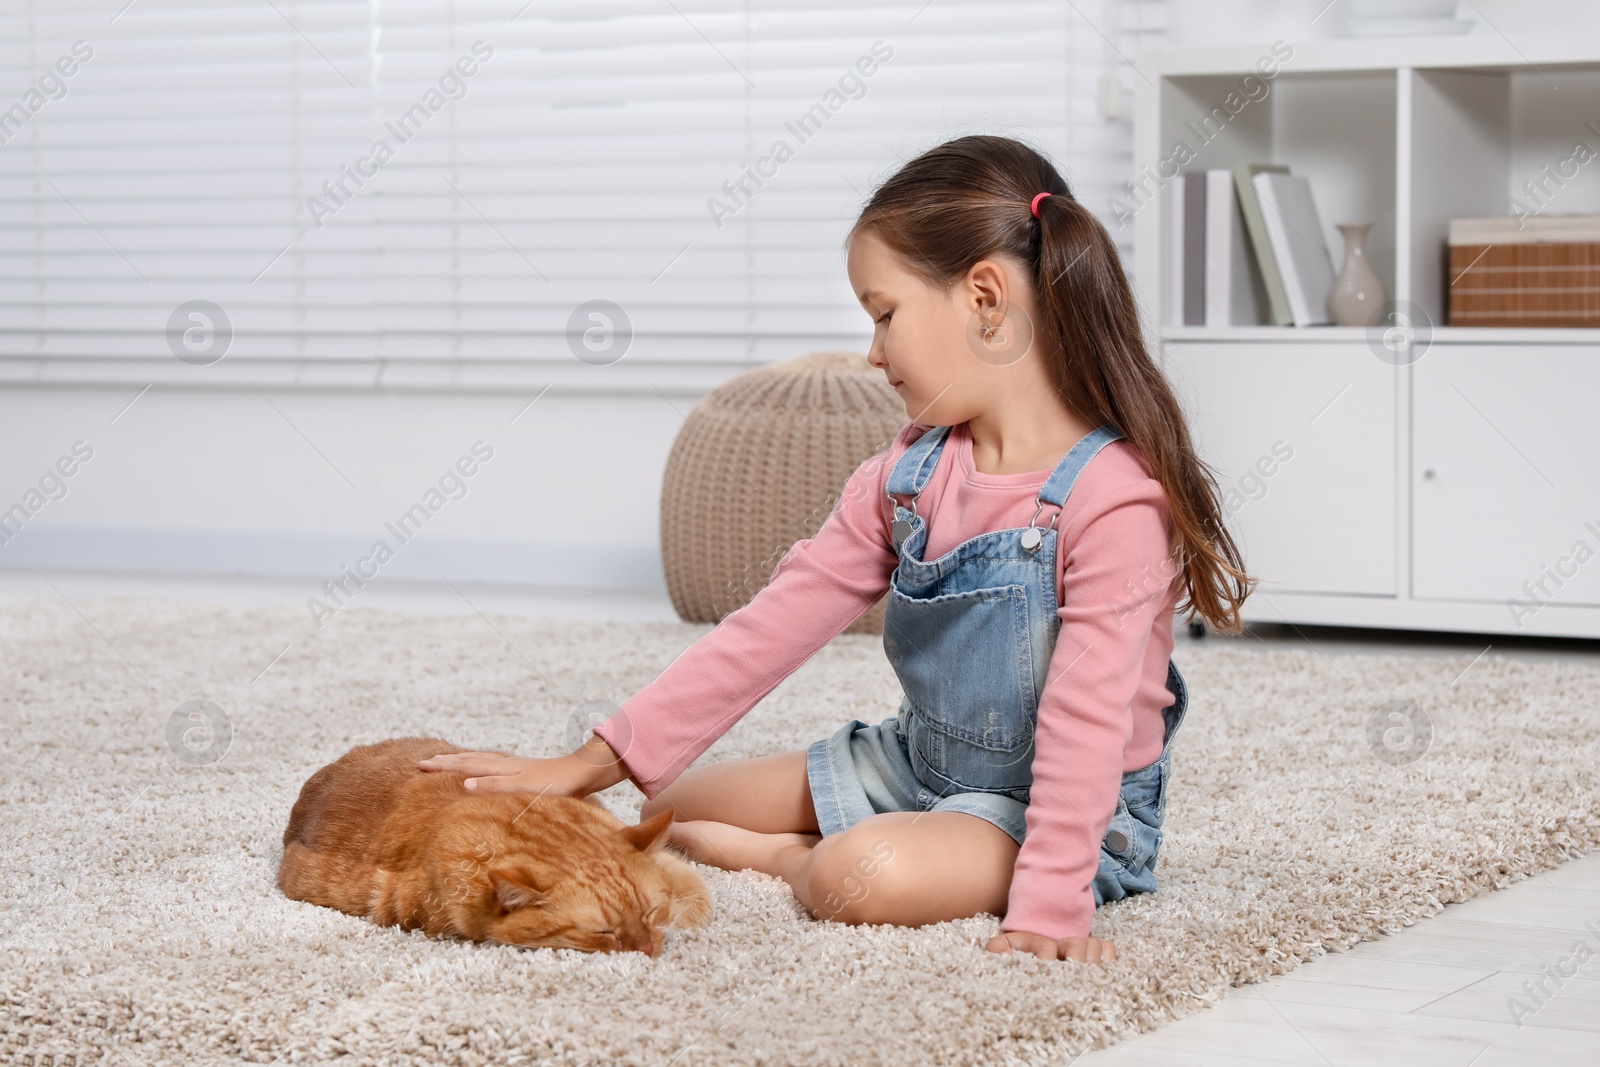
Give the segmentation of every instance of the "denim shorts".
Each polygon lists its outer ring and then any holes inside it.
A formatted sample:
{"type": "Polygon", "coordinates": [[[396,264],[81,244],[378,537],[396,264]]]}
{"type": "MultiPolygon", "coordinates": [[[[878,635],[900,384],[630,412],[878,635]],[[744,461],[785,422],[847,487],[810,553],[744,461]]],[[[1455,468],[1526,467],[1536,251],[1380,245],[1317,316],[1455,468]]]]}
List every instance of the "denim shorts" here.
{"type": "MultiPolygon", "coordinates": [[[[899,811],[961,811],[985,819],[1009,834],[1020,847],[1024,839],[1026,801],[1005,793],[963,792],[942,796],[927,789],[914,775],[899,717],[891,717],[874,726],[854,718],[829,737],[813,742],[807,749],[808,782],[821,834],[825,837],[842,831],[875,814],[899,811]]],[[[1150,766],[1123,774],[1117,809],[1102,841],[1097,872],[1092,884],[1096,904],[1158,889],[1153,871],[1160,842],[1170,764],[1169,748],[1150,766]]]]}

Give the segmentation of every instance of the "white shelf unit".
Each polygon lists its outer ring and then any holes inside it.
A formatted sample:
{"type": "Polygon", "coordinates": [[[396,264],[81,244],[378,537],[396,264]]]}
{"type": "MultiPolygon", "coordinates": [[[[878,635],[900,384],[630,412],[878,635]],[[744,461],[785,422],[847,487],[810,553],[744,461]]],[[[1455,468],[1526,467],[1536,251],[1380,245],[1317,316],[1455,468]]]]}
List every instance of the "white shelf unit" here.
{"type": "Polygon", "coordinates": [[[1600,212],[1600,158],[1573,163],[1575,145],[1600,150],[1600,43],[1576,34],[1292,41],[1270,80],[1254,70],[1270,44],[1151,50],[1140,56],[1133,190],[1137,284],[1147,332],[1183,402],[1199,449],[1230,490],[1229,521],[1261,586],[1244,610],[1248,620],[1600,639],[1600,330],[1445,327],[1444,248],[1449,218],[1513,214],[1512,197],[1548,213],[1600,212]],[[1171,158],[1188,170],[1261,162],[1282,163],[1309,179],[1336,267],[1344,254],[1336,223],[1372,222],[1368,252],[1391,297],[1419,306],[1434,326],[1427,349],[1411,362],[1380,359],[1365,328],[1195,327],[1163,322],[1170,250],[1163,243],[1164,184],[1172,178],[1171,158]],[[1543,184],[1538,202],[1528,197],[1526,181],[1543,184]]]}

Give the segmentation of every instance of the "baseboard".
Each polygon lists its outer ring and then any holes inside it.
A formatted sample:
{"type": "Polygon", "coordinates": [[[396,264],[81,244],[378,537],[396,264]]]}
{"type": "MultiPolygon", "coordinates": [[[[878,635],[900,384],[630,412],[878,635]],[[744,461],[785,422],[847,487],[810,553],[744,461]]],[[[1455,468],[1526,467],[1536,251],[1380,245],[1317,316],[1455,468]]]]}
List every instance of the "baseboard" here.
{"type": "Polygon", "coordinates": [[[403,543],[391,532],[380,533],[393,557],[381,563],[372,555],[377,538],[370,534],[330,534],[29,524],[0,546],[0,569],[38,568],[306,578],[311,583],[310,596],[326,581],[347,581],[346,572],[365,578],[470,582],[564,587],[664,591],[665,582],[658,549],[585,543],[553,543],[500,538],[450,538],[422,532],[403,543]]]}

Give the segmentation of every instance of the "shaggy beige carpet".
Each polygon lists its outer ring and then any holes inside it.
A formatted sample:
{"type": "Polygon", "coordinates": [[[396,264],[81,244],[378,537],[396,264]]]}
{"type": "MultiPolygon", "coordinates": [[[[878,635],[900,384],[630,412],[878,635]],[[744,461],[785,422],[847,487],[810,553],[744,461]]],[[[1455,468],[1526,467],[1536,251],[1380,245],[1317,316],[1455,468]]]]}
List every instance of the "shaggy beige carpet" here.
{"type": "MultiPolygon", "coordinates": [[[[564,750],[572,710],[591,700],[623,701],[709,626],[595,624],[406,614],[347,608],[317,633],[301,610],[49,597],[0,599],[0,719],[6,738],[0,858],[0,1060],[25,1063],[708,1064],[1050,1064],[1204,1008],[1236,984],[1261,980],[1551,866],[1600,844],[1597,670],[1496,658],[1323,657],[1313,650],[1267,652],[1216,639],[1178,648],[1194,702],[1177,741],[1159,892],[1101,907],[1094,932],[1117,942],[1120,958],[1099,968],[982,951],[999,922],[989,915],[925,928],[853,927],[808,919],[779,879],[704,868],[716,910],[708,930],[674,933],[658,959],[429,941],[279,896],[273,882],[283,824],[303,778],[353,744],[412,733],[540,755],[564,750]],[[214,723],[172,714],[191,700],[211,700],[228,718],[214,723]],[[1428,715],[1432,733],[1387,718],[1391,700],[1415,722],[1428,715]]],[[[874,722],[896,708],[899,692],[876,637],[845,635],[778,687],[702,759],[715,760],[801,747],[853,716],[874,722]]],[[[626,783],[602,797],[631,820],[639,797],[626,783]]]]}

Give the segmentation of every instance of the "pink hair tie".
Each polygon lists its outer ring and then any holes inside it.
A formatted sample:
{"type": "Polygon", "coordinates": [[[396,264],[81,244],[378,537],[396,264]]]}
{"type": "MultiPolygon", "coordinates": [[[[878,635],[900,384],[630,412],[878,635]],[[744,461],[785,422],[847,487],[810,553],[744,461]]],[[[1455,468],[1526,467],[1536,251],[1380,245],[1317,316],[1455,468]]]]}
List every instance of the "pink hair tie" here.
{"type": "Polygon", "coordinates": [[[1052,195],[1050,192],[1040,192],[1034,196],[1030,205],[1030,209],[1031,213],[1034,218],[1040,218],[1038,207],[1041,200],[1052,195]]]}

